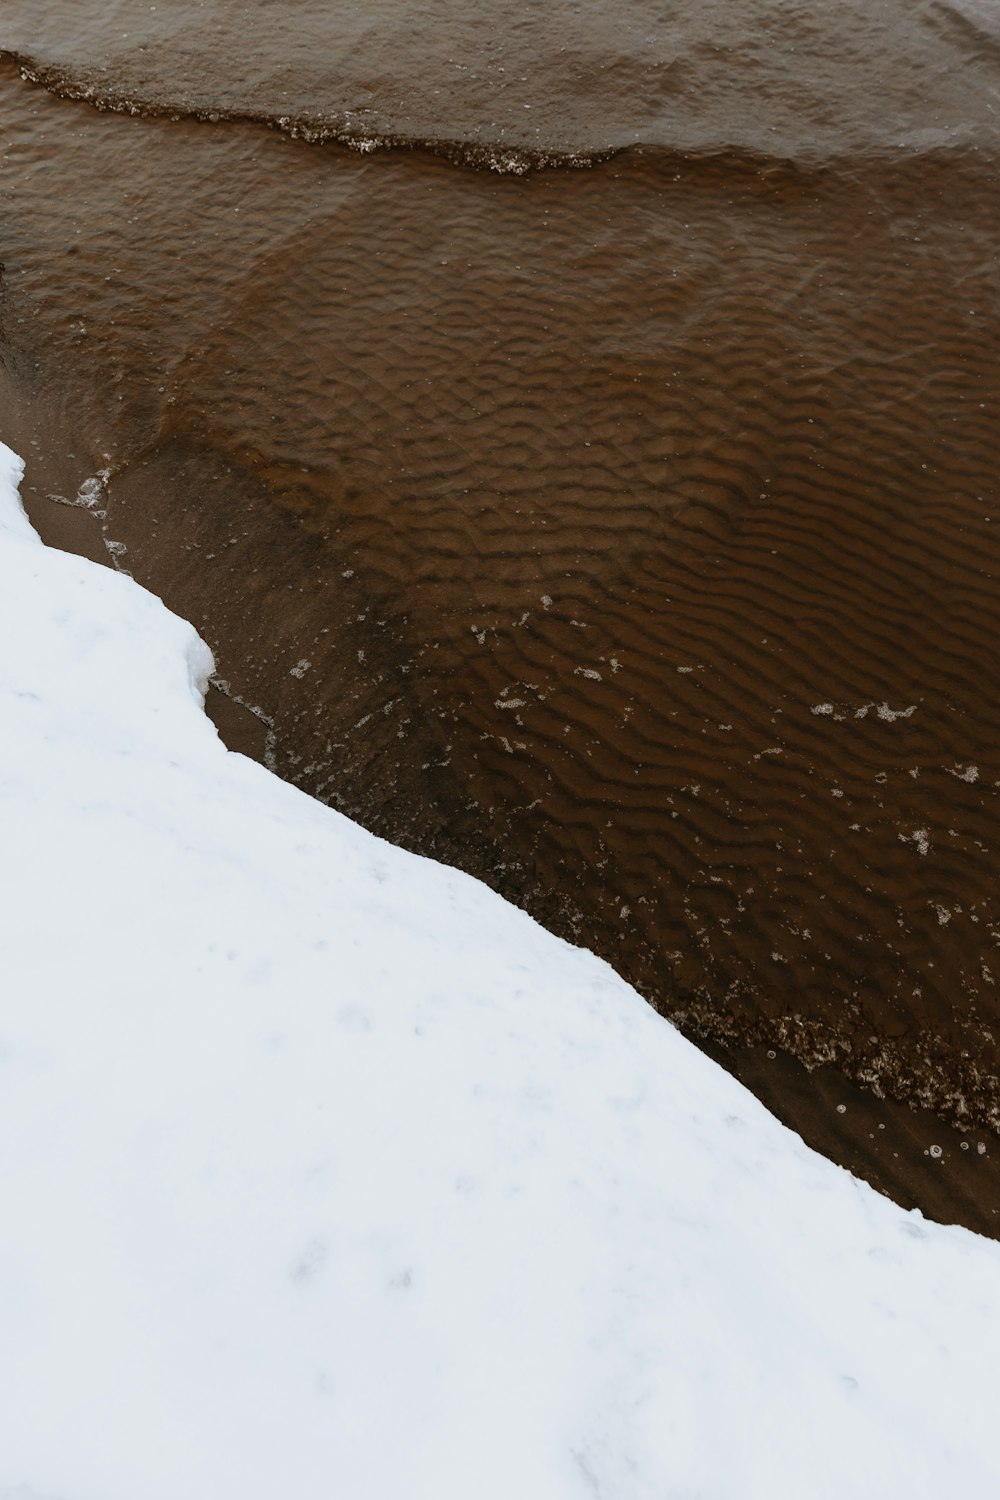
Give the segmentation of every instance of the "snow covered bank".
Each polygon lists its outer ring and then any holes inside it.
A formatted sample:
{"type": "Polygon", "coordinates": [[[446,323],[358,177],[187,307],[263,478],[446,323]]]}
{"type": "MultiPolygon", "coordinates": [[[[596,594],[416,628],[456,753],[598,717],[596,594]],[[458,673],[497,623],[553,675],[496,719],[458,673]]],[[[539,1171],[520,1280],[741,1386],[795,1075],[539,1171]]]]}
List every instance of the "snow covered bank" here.
{"type": "Polygon", "coordinates": [[[16,458],[0,448],[0,925],[0,1497],[4,1500],[461,1500],[779,1500],[1000,1493],[994,1366],[1000,1342],[1000,1246],[904,1213],[808,1150],[740,1087],[659,1020],[602,962],[560,943],[471,879],[391,848],[222,747],[199,705],[211,658],[192,630],[129,579],[41,546],[18,507],[16,458]]]}

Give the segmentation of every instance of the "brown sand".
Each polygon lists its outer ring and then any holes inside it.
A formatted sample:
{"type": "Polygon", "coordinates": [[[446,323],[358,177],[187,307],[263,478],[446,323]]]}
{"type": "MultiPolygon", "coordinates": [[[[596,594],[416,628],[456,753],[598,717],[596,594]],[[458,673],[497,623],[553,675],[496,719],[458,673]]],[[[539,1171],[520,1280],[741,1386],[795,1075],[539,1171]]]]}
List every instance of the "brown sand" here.
{"type": "Polygon", "coordinates": [[[126,118],[54,97],[8,70],[0,80],[5,135],[0,436],[31,457],[27,499],[45,538],[115,560],[197,622],[217,653],[227,736],[295,782],[394,840],[471,870],[562,934],[595,948],[809,1140],[904,1201],[991,1233],[1000,1204],[997,958],[998,594],[996,197],[992,168],[969,150],[857,154],[848,164],[639,148],[587,169],[497,177],[414,152],[364,156],[305,144],[245,123],[126,118]],[[81,483],[105,470],[90,510],[75,502],[81,483]]]}

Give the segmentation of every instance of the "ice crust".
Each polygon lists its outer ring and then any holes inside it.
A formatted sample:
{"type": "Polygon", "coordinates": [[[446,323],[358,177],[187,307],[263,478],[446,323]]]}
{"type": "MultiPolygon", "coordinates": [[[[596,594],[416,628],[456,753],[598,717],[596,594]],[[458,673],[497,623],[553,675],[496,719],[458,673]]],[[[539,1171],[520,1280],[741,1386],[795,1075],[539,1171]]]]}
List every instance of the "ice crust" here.
{"type": "Polygon", "coordinates": [[[20,460],[0,447],[0,782],[3,987],[0,1002],[0,1494],[3,1500],[460,1500],[832,1500],[1000,1493],[994,1368],[1000,1341],[1000,1245],[904,1212],[813,1153],[589,953],[565,945],[468,877],[393,849],[222,746],[200,707],[212,658],[193,630],[127,577],[40,546],[16,498],[20,460]]]}

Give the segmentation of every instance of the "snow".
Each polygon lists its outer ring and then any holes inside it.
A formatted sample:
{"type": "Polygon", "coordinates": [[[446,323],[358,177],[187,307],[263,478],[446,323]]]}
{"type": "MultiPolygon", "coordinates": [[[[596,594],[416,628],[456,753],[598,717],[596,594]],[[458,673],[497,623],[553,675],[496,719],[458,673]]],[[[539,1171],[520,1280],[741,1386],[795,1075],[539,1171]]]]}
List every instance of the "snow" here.
{"type": "Polygon", "coordinates": [[[40,546],[16,499],[19,460],[0,448],[0,920],[3,960],[0,1036],[0,1491],[1,1500],[516,1500],[788,1500],[1000,1493],[993,1372],[1000,1341],[1000,1245],[902,1211],[809,1150],[591,955],[561,943],[470,878],[389,847],[222,746],[200,708],[212,658],[193,630],[127,577],[40,546]]]}

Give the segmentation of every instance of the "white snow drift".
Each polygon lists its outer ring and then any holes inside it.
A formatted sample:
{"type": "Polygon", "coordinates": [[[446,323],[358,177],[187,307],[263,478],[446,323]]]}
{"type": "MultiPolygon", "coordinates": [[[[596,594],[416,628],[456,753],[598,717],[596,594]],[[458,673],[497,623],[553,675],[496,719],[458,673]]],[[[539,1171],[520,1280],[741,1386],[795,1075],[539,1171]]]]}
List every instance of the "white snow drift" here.
{"type": "Polygon", "coordinates": [[[0,449],[0,953],[0,1497],[33,1500],[774,1500],[1000,1494],[995,1368],[1000,1346],[1000,1246],[901,1211],[813,1153],[647,1007],[604,963],[555,939],[471,879],[391,848],[222,747],[200,706],[211,657],[191,628],[127,578],[40,546],[16,500],[17,459],[0,449]]]}

